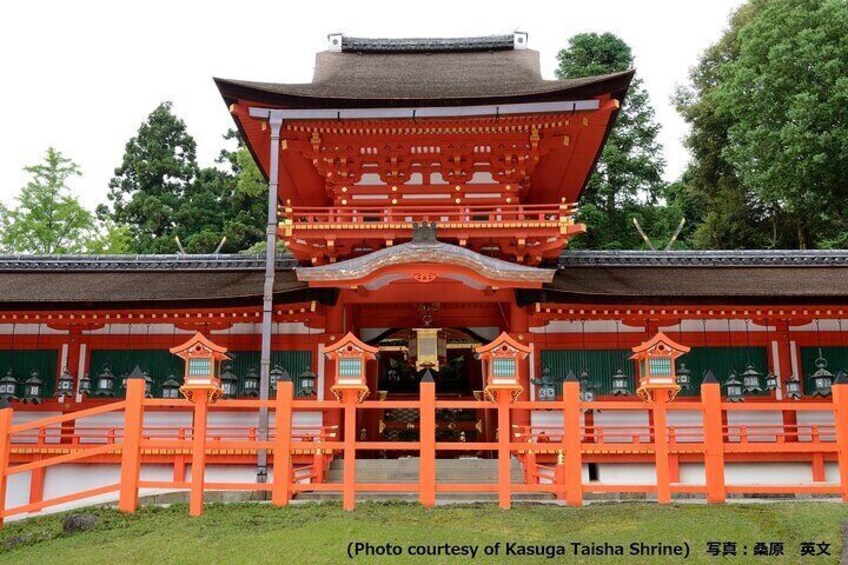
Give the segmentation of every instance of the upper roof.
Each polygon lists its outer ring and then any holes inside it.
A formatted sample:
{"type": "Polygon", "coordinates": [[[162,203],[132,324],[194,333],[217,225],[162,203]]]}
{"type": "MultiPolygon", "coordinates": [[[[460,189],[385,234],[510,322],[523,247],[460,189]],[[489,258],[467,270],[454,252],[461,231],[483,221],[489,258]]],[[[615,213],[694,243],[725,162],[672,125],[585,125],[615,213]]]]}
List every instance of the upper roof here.
{"type": "Polygon", "coordinates": [[[514,46],[527,39],[525,34],[480,37],[439,39],[378,39],[341,37],[341,48],[317,53],[312,83],[296,84],[257,82],[216,78],[216,84],[228,105],[241,99],[283,107],[365,107],[373,105],[387,106],[398,100],[405,105],[425,104],[429,105],[450,104],[580,99],[612,93],[612,97],[622,100],[634,71],[568,80],[544,80],[541,75],[538,51],[514,46]]]}

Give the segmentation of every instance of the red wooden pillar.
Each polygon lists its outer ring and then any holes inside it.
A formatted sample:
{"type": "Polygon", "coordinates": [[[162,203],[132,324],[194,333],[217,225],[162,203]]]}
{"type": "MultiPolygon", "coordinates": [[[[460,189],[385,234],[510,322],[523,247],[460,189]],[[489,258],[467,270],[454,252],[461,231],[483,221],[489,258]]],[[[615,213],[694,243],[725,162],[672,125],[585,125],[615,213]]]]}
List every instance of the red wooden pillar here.
{"type": "MultiPolygon", "coordinates": [[[[780,382],[781,389],[784,393],[783,400],[787,400],[785,396],[786,386],[786,382],[793,376],[793,370],[791,360],[792,355],[791,351],[792,347],[788,321],[782,320],[776,321],[776,338],[778,349],[778,373],[780,376],[780,382]]],[[[797,412],[793,410],[782,411],[782,417],[786,441],[794,442],[798,440],[797,431],[797,412]]],[[[771,355],[771,344],[769,344],[769,355],[771,355]]]]}
{"type": "Polygon", "coordinates": [[[143,378],[132,377],[127,379],[127,387],[124,424],[124,435],[121,450],[121,474],[119,508],[122,512],[134,512],[138,506],[138,495],[140,475],[140,469],[141,441],[143,425],[143,404],[145,393],[145,382],[143,378]]]}
{"type": "Polygon", "coordinates": [[[836,432],[837,448],[840,483],[840,491],[843,502],[848,502],[848,379],[842,373],[833,384],[832,389],[834,420],[836,432]]]}
{"type": "Polygon", "coordinates": [[[356,441],[357,437],[356,422],[356,410],[359,392],[355,390],[347,389],[342,391],[342,401],[344,417],[343,491],[343,510],[350,511],[355,510],[356,484],[356,441]]]}
{"type": "Polygon", "coordinates": [[[6,400],[0,400],[0,528],[2,528],[4,520],[5,514],[7,483],[7,471],[9,466],[11,438],[10,435],[12,424],[13,414],[13,410],[6,400]]]}
{"type": "MultiPolygon", "coordinates": [[[[326,325],[324,337],[324,346],[337,342],[344,334],[344,307],[340,297],[338,302],[333,306],[326,308],[326,325]]],[[[336,399],[331,389],[335,385],[336,363],[335,359],[326,359],[324,364],[323,385],[324,389],[323,394],[323,400],[329,400],[336,399]]],[[[341,428],[342,419],[340,411],[334,409],[324,411],[323,416],[323,426],[336,426],[337,438],[341,437],[341,428]]]]}
{"type": "Polygon", "coordinates": [[[419,431],[420,451],[420,465],[419,474],[420,486],[419,499],[421,504],[426,507],[433,507],[436,502],[436,449],[435,445],[436,423],[436,400],[435,383],[431,374],[428,370],[420,382],[420,427],[419,431]]]}
{"type": "Polygon", "coordinates": [[[726,501],[724,459],[723,422],[721,404],[721,396],[720,385],[716,378],[710,374],[710,380],[704,380],[701,386],[701,392],[704,444],[705,451],[704,462],[705,479],[708,503],[722,503],[726,501]]]}
{"type": "MultiPolygon", "coordinates": [[[[529,337],[529,315],[526,308],[518,306],[514,300],[510,305],[509,315],[510,329],[509,334],[516,340],[526,345],[530,341],[529,337]]],[[[517,400],[525,401],[530,399],[530,356],[517,359],[518,379],[518,384],[523,388],[517,400]]],[[[515,409],[512,415],[512,422],[517,426],[529,426],[531,422],[531,414],[529,410],[523,409],[515,409]]]]}
{"type": "Polygon", "coordinates": [[[563,468],[565,476],[565,495],[566,503],[570,506],[581,506],[583,501],[582,484],[582,462],[581,439],[580,402],[580,388],[579,381],[572,375],[563,382],[563,422],[562,449],[565,459],[563,468]]]}
{"type": "Polygon", "coordinates": [[[192,456],[190,502],[190,516],[200,516],[203,512],[205,477],[206,445],[208,407],[213,390],[194,389],[191,399],[194,404],[194,410],[192,440],[192,456]]]}
{"type": "MultiPolygon", "coordinates": [[[[30,483],[29,504],[35,504],[43,501],[44,484],[46,472],[46,467],[39,467],[41,468],[33,469],[30,473],[30,483]]],[[[42,456],[38,456],[35,460],[40,460],[42,456]]],[[[40,511],[40,509],[35,511],[35,512],[40,511]]]]}
{"type": "Polygon", "coordinates": [[[666,407],[669,391],[662,389],[657,389],[654,393],[652,409],[653,415],[654,442],[657,485],[657,502],[661,504],[667,504],[671,502],[671,478],[669,456],[667,418],[666,407]]]}
{"type": "Polygon", "coordinates": [[[512,438],[510,412],[510,407],[512,400],[512,390],[500,389],[495,392],[495,399],[497,406],[498,428],[498,493],[499,507],[503,509],[509,509],[511,505],[511,454],[510,445],[512,438]]]}
{"type": "Polygon", "coordinates": [[[277,395],[275,401],[275,430],[272,493],[272,504],[279,506],[285,506],[289,503],[291,492],[291,474],[292,468],[291,453],[292,431],[292,402],[294,394],[293,382],[289,379],[277,381],[277,395]]]}

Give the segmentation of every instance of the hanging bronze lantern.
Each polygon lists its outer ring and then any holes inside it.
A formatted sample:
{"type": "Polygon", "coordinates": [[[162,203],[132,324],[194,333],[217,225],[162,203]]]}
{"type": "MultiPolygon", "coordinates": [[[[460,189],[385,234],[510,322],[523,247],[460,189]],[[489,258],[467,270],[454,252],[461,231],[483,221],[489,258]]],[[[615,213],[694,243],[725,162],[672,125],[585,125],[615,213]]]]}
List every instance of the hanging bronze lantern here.
{"type": "Polygon", "coordinates": [[[316,396],[316,391],[315,387],[317,376],[311,369],[311,367],[308,363],[305,369],[298,377],[297,390],[296,396],[301,397],[312,397],[316,396]]]}
{"type": "Polygon", "coordinates": [[[552,375],[551,369],[546,365],[542,370],[541,379],[531,379],[531,383],[537,387],[537,394],[536,396],[539,401],[556,401],[556,381],[552,375]]]}
{"type": "Polygon", "coordinates": [[[727,400],[731,402],[740,402],[744,401],[743,392],[743,383],[736,378],[736,372],[731,371],[728,379],[725,384],[727,400]]]}
{"type": "Polygon", "coordinates": [[[241,396],[246,397],[251,397],[255,398],[259,396],[259,390],[260,378],[258,373],[254,367],[250,367],[245,375],[243,387],[241,392],[241,396]]]}
{"type": "Polygon", "coordinates": [[[74,384],[74,377],[65,366],[57,380],[56,387],[54,394],[55,397],[68,396],[73,394],[74,384]]]}
{"type": "Polygon", "coordinates": [[[238,391],[238,378],[233,371],[232,366],[230,363],[223,366],[223,372],[221,375],[221,383],[222,397],[226,399],[235,398],[238,391]]]}
{"type": "Polygon", "coordinates": [[[750,393],[755,392],[759,393],[763,392],[761,381],[762,374],[757,371],[752,364],[749,363],[742,375],[743,389],[745,393],[750,393]]]}
{"type": "Polygon", "coordinates": [[[94,395],[100,397],[113,397],[114,395],[113,387],[115,378],[108,364],[103,364],[101,372],[97,377],[97,381],[94,395]]]}
{"type": "Polygon", "coordinates": [[[24,394],[22,399],[25,403],[30,402],[28,403],[39,404],[42,400],[41,395],[42,387],[42,381],[39,373],[37,370],[33,370],[24,385],[24,394]]]}
{"type": "Polygon", "coordinates": [[[827,362],[823,357],[819,357],[816,361],[817,370],[809,377],[813,380],[814,390],[811,396],[817,396],[826,397],[831,395],[832,381],[833,383],[834,376],[831,372],[827,370],[827,362]]]}
{"type": "Polygon", "coordinates": [[[618,369],[616,373],[612,376],[611,383],[612,381],[611,394],[617,396],[623,395],[625,396],[630,394],[629,383],[629,378],[625,375],[621,369],[618,369]]]}
{"type": "Polygon", "coordinates": [[[798,378],[793,374],[792,374],[789,379],[786,383],[785,387],[786,397],[793,400],[799,400],[803,398],[802,388],[802,384],[798,378]]]}
{"type": "Polygon", "coordinates": [[[5,376],[0,381],[0,398],[7,400],[17,400],[16,394],[18,383],[14,376],[11,367],[5,376]]]}
{"type": "Polygon", "coordinates": [[[777,389],[779,381],[779,377],[770,371],[766,376],[765,381],[765,391],[773,391],[777,389]]]}
{"type": "Polygon", "coordinates": [[[282,377],[285,372],[285,370],[281,368],[279,364],[275,364],[270,371],[269,376],[270,397],[274,398],[276,397],[277,389],[277,383],[282,377]]]}
{"type": "Polygon", "coordinates": [[[167,379],[163,382],[161,387],[162,391],[162,398],[169,399],[178,399],[180,395],[179,389],[181,384],[178,382],[173,374],[170,374],[167,379]]]}
{"type": "Polygon", "coordinates": [[[148,371],[144,370],[142,373],[142,377],[144,378],[145,382],[145,398],[153,398],[153,391],[154,379],[150,376],[148,371]]]}
{"type": "Polygon", "coordinates": [[[691,372],[692,371],[687,368],[685,363],[680,363],[680,364],[676,371],[675,376],[675,380],[677,385],[679,385],[684,392],[692,391],[691,372]]]}

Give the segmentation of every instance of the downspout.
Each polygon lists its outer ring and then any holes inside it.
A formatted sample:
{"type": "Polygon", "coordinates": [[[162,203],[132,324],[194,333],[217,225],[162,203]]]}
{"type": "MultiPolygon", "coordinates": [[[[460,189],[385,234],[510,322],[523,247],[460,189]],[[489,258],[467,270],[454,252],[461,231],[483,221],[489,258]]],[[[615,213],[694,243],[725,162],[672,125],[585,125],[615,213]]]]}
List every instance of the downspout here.
{"type": "MultiPolygon", "coordinates": [[[[260,381],[260,400],[267,401],[269,397],[270,381],[271,341],[273,309],[273,294],[275,281],[276,259],[277,211],[279,172],[280,132],[283,120],[281,115],[271,114],[269,120],[271,133],[267,224],[266,229],[266,249],[261,338],[260,381]]],[[[264,404],[259,411],[258,440],[262,442],[267,441],[269,433],[269,410],[264,404]]],[[[267,450],[263,448],[257,451],[257,483],[267,483],[267,450]]]]}

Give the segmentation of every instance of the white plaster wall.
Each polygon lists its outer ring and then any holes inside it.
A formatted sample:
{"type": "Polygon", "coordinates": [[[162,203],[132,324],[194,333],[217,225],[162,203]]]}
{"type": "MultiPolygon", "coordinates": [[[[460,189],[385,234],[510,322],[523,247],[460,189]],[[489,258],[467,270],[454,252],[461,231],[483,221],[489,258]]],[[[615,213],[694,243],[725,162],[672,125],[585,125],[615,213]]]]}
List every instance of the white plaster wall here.
{"type": "MultiPolygon", "coordinates": [[[[554,436],[558,437],[562,434],[563,421],[562,412],[559,410],[546,411],[542,410],[535,410],[531,412],[531,424],[534,428],[534,433],[538,434],[543,429],[548,436],[554,436]]],[[[581,413],[581,424],[585,423],[585,415],[581,413]]]]}
{"type": "MultiPolygon", "coordinates": [[[[28,423],[34,421],[59,415],[62,413],[56,412],[26,412],[17,410],[13,412],[13,425],[18,425],[28,423]]],[[[37,443],[38,432],[37,429],[23,433],[18,433],[13,436],[14,443],[37,443]]],[[[47,443],[57,443],[59,440],[58,433],[59,435],[58,426],[56,426],[57,430],[48,432],[46,439],[47,443]]]]}
{"type": "Polygon", "coordinates": [[[685,411],[671,410],[667,412],[667,422],[670,427],[677,427],[677,443],[697,443],[703,441],[703,432],[702,428],[703,422],[703,416],[701,411],[697,410],[687,410],[685,411]]]}
{"type": "MultiPolygon", "coordinates": [[[[256,466],[242,465],[206,465],[205,482],[244,483],[252,483],[256,481],[256,466]]],[[[186,471],[186,477],[190,479],[191,465],[189,464],[186,471]]]]}
{"type": "Polygon", "coordinates": [[[754,485],[761,484],[765,485],[776,484],[790,485],[797,484],[812,484],[812,471],[809,463],[797,462],[799,463],[725,463],[725,482],[729,485],[754,485]]]}
{"type": "MultiPolygon", "coordinates": [[[[749,442],[772,442],[776,441],[777,431],[783,427],[782,413],[778,411],[734,411],[727,412],[727,421],[729,426],[769,426],[774,429],[757,429],[756,427],[748,429],[749,442]]],[[[733,440],[738,439],[738,434],[737,430],[730,430],[729,437],[733,440]]]]}
{"type": "Polygon", "coordinates": [[[641,441],[646,442],[650,441],[649,428],[649,416],[647,411],[625,410],[595,410],[594,415],[594,422],[596,427],[603,427],[604,441],[608,443],[631,443],[634,436],[638,435],[641,441]]]}
{"type": "Polygon", "coordinates": [[[8,509],[25,504],[29,503],[29,494],[31,473],[28,472],[14,474],[8,477],[7,482],[7,488],[5,502],[5,508],[8,509]]]}
{"type": "Polygon", "coordinates": [[[703,485],[706,481],[704,465],[699,463],[685,463],[679,465],[679,472],[680,482],[684,484],[696,484],[703,485]]]}
{"type": "Polygon", "coordinates": [[[598,464],[598,482],[606,484],[635,484],[640,485],[644,484],[648,485],[656,483],[656,474],[654,465],[650,464],[598,464]]]}
{"type": "Polygon", "coordinates": [[[839,468],[838,463],[834,462],[826,462],[824,466],[825,474],[825,481],[831,483],[836,483],[838,484],[840,480],[839,475],[839,468]]]}

